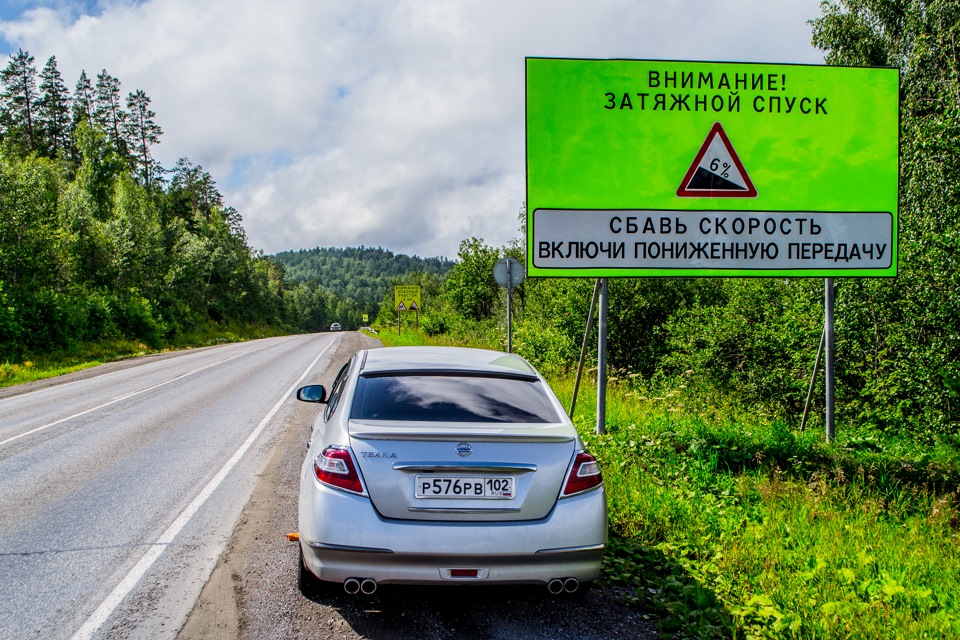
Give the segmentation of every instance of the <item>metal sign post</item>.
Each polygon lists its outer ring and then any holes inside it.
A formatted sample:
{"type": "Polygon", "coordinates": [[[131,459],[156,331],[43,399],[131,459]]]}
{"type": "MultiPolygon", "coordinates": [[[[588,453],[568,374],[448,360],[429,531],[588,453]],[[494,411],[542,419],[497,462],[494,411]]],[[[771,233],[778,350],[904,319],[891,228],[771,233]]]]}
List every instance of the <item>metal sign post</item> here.
{"type": "Polygon", "coordinates": [[[606,433],[605,423],[606,407],[607,368],[606,363],[608,315],[608,278],[600,278],[598,337],[598,394],[597,401],[596,434],[601,435],[606,433]]]}
{"type": "MultiPolygon", "coordinates": [[[[508,284],[506,288],[507,294],[507,352],[512,354],[512,286],[508,284]]],[[[508,264],[508,274],[510,270],[508,264]]]]}
{"type": "Polygon", "coordinates": [[[809,385],[800,427],[799,431],[803,432],[808,418],[818,371],[824,350],[825,336],[825,332],[821,331],[820,341],[817,351],[809,385]]]}
{"type": "Polygon", "coordinates": [[[835,361],[834,326],[834,313],[835,293],[833,278],[825,278],[825,326],[824,331],[825,341],[825,367],[826,407],[825,411],[826,431],[826,442],[832,442],[835,437],[835,407],[834,403],[835,387],[834,365],[835,361]]]}
{"type": "Polygon", "coordinates": [[[590,330],[592,326],[595,310],[598,303],[599,292],[601,287],[601,279],[597,279],[594,288],[588,313],[587,321],[575,378],[574,387],[571,400],[570,409],[568,414],[571,419],[573,418],[586,355],[590,330]]]}
{"type": "Polygon", "coordinates": [[[525,271],[523,265],[517,260],[513,258],[504,258],[497,262],[494,271],[494,277],[498,284],[506,288],[507,292],[507,349],[508,353],[512,353],[512,288],[523,282],[525,275],[525,271]]]}

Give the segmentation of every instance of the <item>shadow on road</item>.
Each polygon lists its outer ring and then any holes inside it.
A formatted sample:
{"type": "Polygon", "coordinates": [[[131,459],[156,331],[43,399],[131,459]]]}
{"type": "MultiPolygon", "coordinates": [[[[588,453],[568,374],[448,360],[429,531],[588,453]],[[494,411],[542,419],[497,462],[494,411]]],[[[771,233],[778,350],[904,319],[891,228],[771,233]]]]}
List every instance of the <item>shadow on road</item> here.
{"type": "Polygon", "coordinates": [[[377,640],[390,640],[402,638],[561,640],[566,638],[599,639],[623,638],[652,639],[657,637],[652,623],[644,619],[643,611],[623,598],[623,591],[597,586],[583,592],[553,596],[543,587],[516,587],[472,586],[438,587],[384,586],[371,596],[349,596],[337,585],[324,587],[309,598],[318,604],[335,609],[356,635],[377,640]]]}

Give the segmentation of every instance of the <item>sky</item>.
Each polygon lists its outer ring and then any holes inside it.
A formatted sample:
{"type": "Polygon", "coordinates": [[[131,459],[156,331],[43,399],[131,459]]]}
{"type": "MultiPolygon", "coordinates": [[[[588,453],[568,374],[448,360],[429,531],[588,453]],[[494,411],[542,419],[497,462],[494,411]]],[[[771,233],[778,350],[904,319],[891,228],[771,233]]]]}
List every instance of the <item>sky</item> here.
{"type": "Polygon", "coordinates": [[[518,236],[518,213],[525,200],[524,57],[656,59],[819,64],[824,58],[811,44],[810,20],[820,16],[820,0],[221,0],[1,0],[0,5],[0,55],[23,49],[34,55],[38,71],[53,54],[71,92],[83,69],[92,80],[103,68],[120,80],[123,94],[143,89],[165,134],[153,153],[166,168],[185,156],[211,174],[228,204],[240,211],[250,245],[267,253],[317,247],[379,246],[397,253],[455,258],[462,240],[476,236],[490,246],[502,246],[518,236]]]}

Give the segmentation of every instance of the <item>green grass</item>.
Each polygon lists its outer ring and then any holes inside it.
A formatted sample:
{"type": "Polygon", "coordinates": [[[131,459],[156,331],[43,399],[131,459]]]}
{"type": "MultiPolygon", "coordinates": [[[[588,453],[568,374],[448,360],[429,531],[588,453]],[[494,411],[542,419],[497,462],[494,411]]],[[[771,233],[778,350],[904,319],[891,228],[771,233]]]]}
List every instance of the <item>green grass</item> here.
{"type": "MultiPolygon", "coordinates": [[[[960,636],[960,492],[960,455],[945,447],[930,452],[906,443],[882,443],[863,449],[857,439],[827,446],[818,432],[798,433],[772,418],[736,409],[719,398],[683,389],[660,395],[638,393],[631,385],[614,385],[608,397],[607,435],[595,435],[594,390],[585,387],[576,421],[587,444],[602,461],[614,539],[604,567],[605,578],[635,586],[637,603],[659,614],[662,628],[681,637],[794,638],[942,638],[960,636]]],[[[564,379],[554,381],[560,398],[568,398],[573,384],[564,379]]]]}
{"type": "Polygon", "coordinates": [[[381,341],[383,345],[388,347],[397,346],[422,346],[427,344],[426,338],[422,332],[404,328],[398,333],[396,326],[391,327],[376,327],[378,333],[375,337],[381,341]]]}
{"type": "Polygon", "coordinates": [[[466,336],[449,334],[443,334],[435,336],[428,336],[421,330],[404,326],[398,334],[396,325],[384,327],[377,326],[378,333],[375,337],[381,340],[384,346],[420,346],[427,345],[469,347],[492,349],[501,349],[501,346],[491,346],[489,332],[472,333],[466,336]]]}
{"type": "MultiPolygon", "coordinates": [[[[607,401],[606,435],[595,435],[596,383],[588,378],[582,383],[575,421],[587,446],[602,462],[609,507],[611,539],[601,579],[630,587],[631,598],[661,630],[675,638],[960,638],[960,453],[954,445],[917,442],[858,430],[855,425],[838,425],[838,441],[827,445],[820,430],[800,432],[763,407],[742,407],[737,401],[687,379],[674,382],[670,388],[656,389],[623,372],[612,375],[607,401]]],[[[564,372],[549,377],[564,406],[569,408],[574,376],[564,372]]],[[[409,331],[394,340],[381,333],[385,344],[437,344],[437,340],[409,331]]]]}

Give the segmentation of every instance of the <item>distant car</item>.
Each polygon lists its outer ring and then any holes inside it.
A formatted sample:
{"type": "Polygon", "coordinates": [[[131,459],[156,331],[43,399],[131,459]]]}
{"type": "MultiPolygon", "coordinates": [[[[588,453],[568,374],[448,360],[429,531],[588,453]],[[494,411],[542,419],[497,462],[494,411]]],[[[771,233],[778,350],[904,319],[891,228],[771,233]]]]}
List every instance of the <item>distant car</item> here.
{"type": "Polygon", "coordinates": [[[335,322],[330,325],[330,331],[341,331],[342,329],[341,325],[340,324],[335,322]]]}
{"type": "Polygon", "coordinates": [[[518,356],[493,351],[438,347],[393,347],[359,352],[342,367],[328,391],[320,384],[299,388],[297,399],[326,405],[317,418],[301,472],[299,500],[299,587],[308,594],[324,583],[342,583],[347,593],[373,593],[379,584],[541,584],[554,594],[572,592],[596,579],[607,540],[607,508],[599,463],[586,449],[552,390],[530,364],[518,356]]]}

